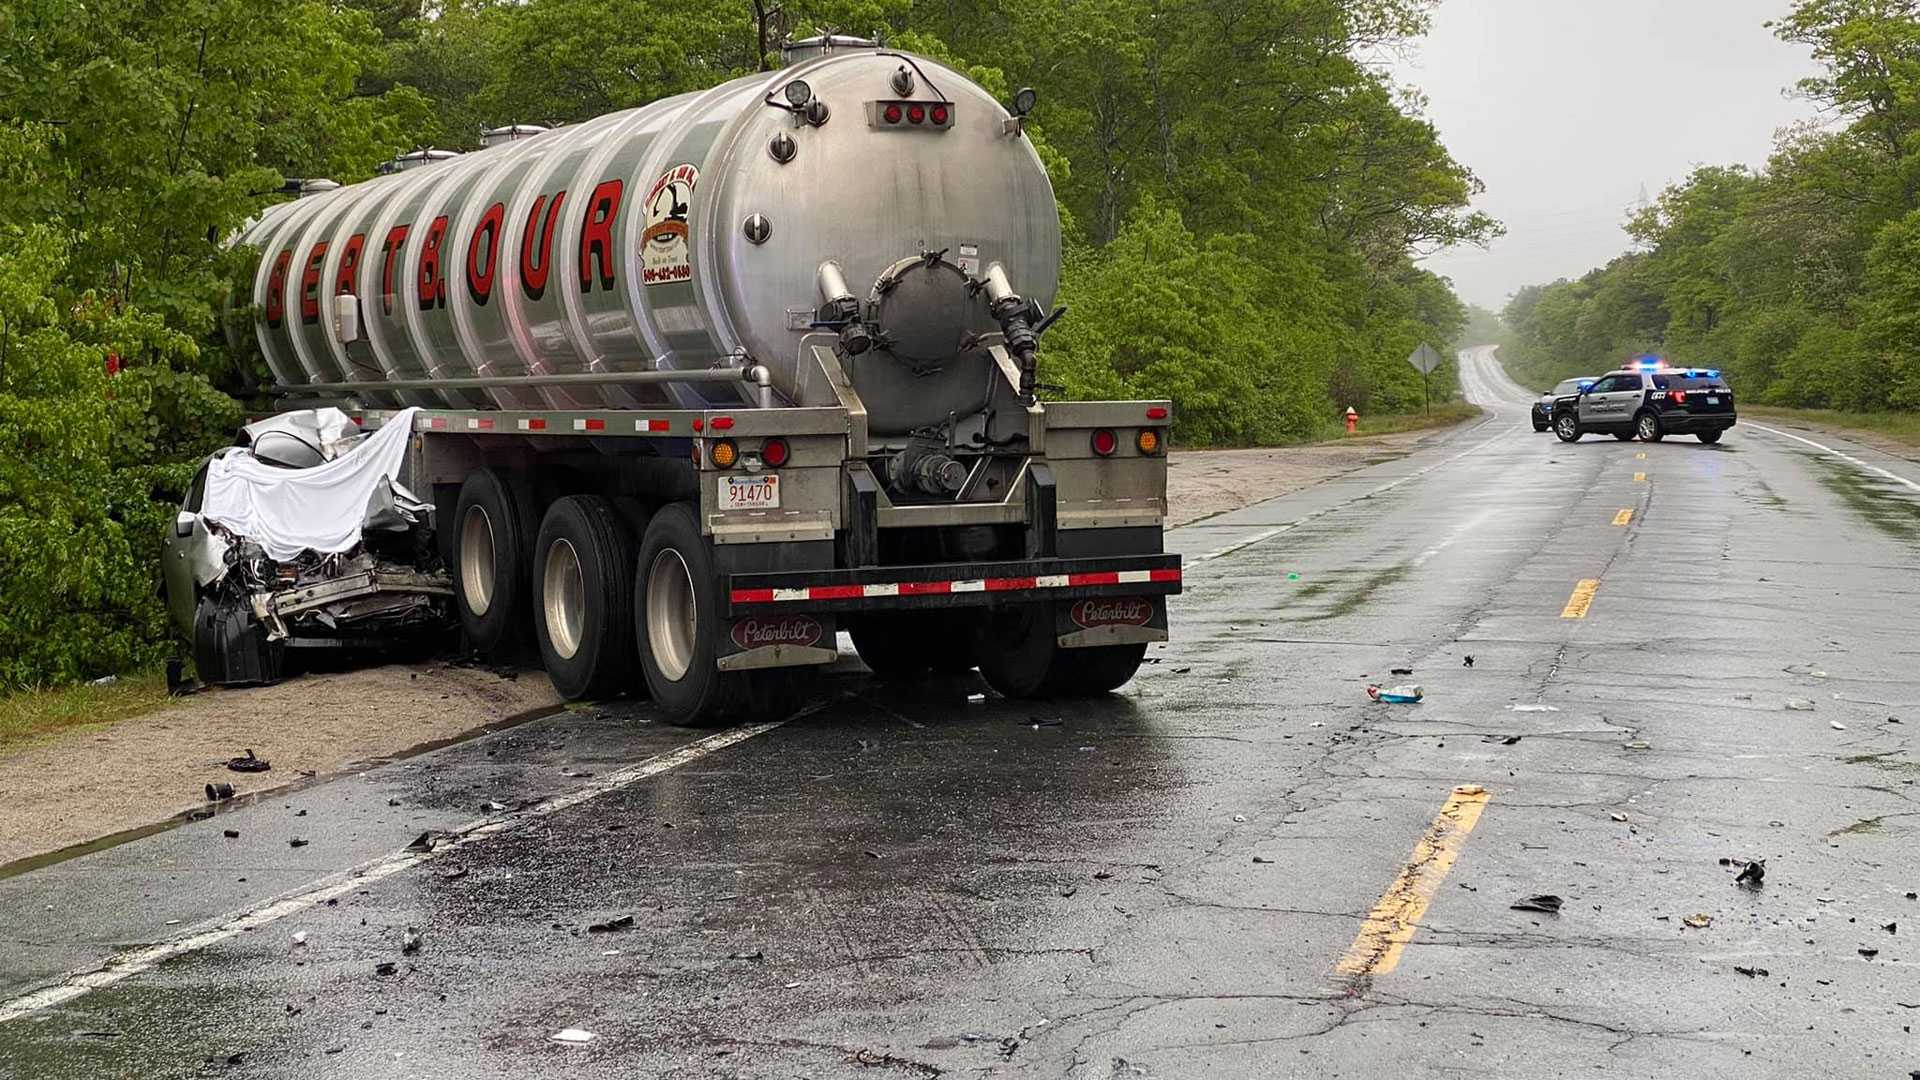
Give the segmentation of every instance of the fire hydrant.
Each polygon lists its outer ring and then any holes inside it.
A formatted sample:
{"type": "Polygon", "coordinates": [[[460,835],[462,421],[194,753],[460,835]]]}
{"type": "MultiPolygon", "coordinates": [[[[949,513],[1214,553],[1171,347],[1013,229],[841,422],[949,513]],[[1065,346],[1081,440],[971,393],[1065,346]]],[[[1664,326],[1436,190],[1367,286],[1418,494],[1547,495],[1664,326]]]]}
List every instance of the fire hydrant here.
{"type": "Polygon", "coordinates": [[[1356,432],[1359,417],[1354,407],[1350,406],[1345,413],[1345,422],[1346,432],[1350,435],[1356,432]]]}

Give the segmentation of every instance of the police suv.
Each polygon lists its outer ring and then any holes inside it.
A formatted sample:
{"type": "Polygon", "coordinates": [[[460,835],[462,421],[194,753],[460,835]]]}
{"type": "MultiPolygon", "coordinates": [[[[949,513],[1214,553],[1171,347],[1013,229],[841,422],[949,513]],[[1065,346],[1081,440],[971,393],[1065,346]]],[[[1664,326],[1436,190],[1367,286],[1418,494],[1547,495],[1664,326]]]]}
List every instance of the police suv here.
{"type": "Polygon", "coordinates": [[[1625,442],[1636,437],[1655,443],[1670,434],[1692,434],[1705,444],[1717,443],[1723,433],[1737,423],[1733,394],[1718,370],[1641,365],[1609,372],[1578,392],[1556,398],[1552,408],[1552,428],[1559,439],[1570,443],[1589,433],[1605,433],[1625,442]]]}

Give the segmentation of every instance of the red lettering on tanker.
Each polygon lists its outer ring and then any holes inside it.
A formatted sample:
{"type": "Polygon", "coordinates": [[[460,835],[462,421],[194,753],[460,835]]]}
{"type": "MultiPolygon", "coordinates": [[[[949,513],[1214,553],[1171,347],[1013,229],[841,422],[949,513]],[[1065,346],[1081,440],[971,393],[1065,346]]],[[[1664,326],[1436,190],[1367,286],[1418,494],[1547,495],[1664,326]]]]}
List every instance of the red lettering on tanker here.
{"type": "Polygon", "coordinates": [[[522,235],[519,259],[520,278],[523,291],[529,300],[539,301],[543,296],[551,265],[551,250],[555,227],[566,193],[564,189],[554,194],[549,205],[545,195],[538,196],[530,211],[522,235]],[[537,257],[534,246],[537,226],[538,236],[537,257]],[[546,203],[546,214],[542,222],[542,205],[546,203]]]}
{"type": "Polygon", "coordinates": [[[778,645],[809,647],[817,644],[824,635],[823,627],[817,619],[802,614],[764,617],[748,617],[734,623],[731,633],[733,642],[742,650],[778,645]]]}
{"type": "Polygon", "coordinates": [[[442,269],[441,248],[448,220],[443,214],[431,221],[419,259],[417,278],[420,309],[424,311],[445,306],[445,281],[442,269]]]}
{"type": "Polygon", "coordinates": [[[284,295],[291,255],[291,250],[283,250],[277,256],[270,271],[265,302],[265,316],[269,327],[277,328],[281,326],[284,316],[284,295]]]}
{"type": "Polygon", "coordinates": [[[392,227],[383,244],[383,262],[381,288],[382,310],[384,315],[391,317],[394,310],[394,288],[393,271],[400,250],[410,230],[410,225],[403,224],[392,227]]]}
{"type": "Polygon", "coordinates": [[[363,251],[365,235],[356,233],[349,237],[343,248],[342,259],[337,272],[333,291],[335,295],[357,295],[356,279],[359,258],[363,251]]]}
{"type": "Polygon", "coordinates": [[[692,192],[699,176],[695,165],[684,163],[672,167],[653,184],[645,201],[646,223],[641,242],[643,282],[647,286],[691,280],[691,274],[688,220],[692,192]]]}
{"type": "Polygon", "coordinates": [[[485,306],[489,300],[497,266],[498,242],[504,219],[505,207],[501,202],[495,202],[482,214],[473,231],[468,247],[466,273],[466,281],[470,297],[476,305],[485,306]]]}
{"type": "Polygon", "coordinates": [[[581,292],[590,292],[596,269],[602,290],[611,290],[615,280],[613,263],[614,251],[611,237],[614,220],[618,212],[623,188],[621,179],[609,179],[598,184],[589,197],[583,221],[579,252],[579,271],[581,292]]]}
{"type": "Polygon", "coordinates": [[[310,251],[302,273],[299,304],[300,317],[303,324],[313,325],[319,322],[319,298],[321,269],[329,244],[323,241],[314,245],[310,251]]]}
{"type": "Polygon", "coordinates": [[[1153,602],[1142,597],[1119,598],[1084,599],[1074,603],[1070,610],[1070,617],[1077,625],[1088,628],[1116,625],[1146,626],[1154,616],[1153,602]]]}

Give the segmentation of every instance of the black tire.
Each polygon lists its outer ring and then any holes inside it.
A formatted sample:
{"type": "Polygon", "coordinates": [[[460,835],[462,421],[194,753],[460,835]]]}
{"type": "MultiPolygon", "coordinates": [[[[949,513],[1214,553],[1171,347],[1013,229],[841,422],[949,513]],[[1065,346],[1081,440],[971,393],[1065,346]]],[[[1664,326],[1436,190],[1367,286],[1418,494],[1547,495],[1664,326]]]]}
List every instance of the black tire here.
{"type": "Polygon", "coordinates": [[[1643,410],[1635,417],[1635,432],[1640,439],[1647,442],[1660,442],[1665,436],[1664,427],[1657,413],[1650,410],[1643,410]]]}
{"type": "Polygon", "coordinates": [[[1143,643],[1058,650],[1054,663],[1051,691],[1060,696],[1098,696],[1118,689],[1133,677],[1143,662],[1147,646],[1143,643]]]}
{"type": "Polygon", "coordinates": [[[982,676],[989,685],[1005,697],[1018,699],[1050,696],[1055,656],[1058,652],[1053,609],[1050,604],[1028,604],[990,610],[979,620],[974,637],[975,655],[982,676]]]}
{"type": "Polygon", "coordinates": [[[652,516],[642,538],[634,576],[633,618],[642,672],[651,695],[672,722],[690,726],[708,726],[771,715],[787,705],[795,680],[785,671],[722,672],[717,666],[718,643],[724,620],[721,612],[719,579],[709,542],[700,534],[694,510],[685,502],[667,505],[652,516]]]}
{"type": "Polygon", "coordinates": [[[1563,412],[1555,418],[1553,429],[1555,434],[1562,442],[1571,443],[1576,442],[1582,437],[1583,433],[1580,428],[1577,416],[1571,412],[1563,412]]]}
{"type": "Polygon", "coordinates": [[[1610,433],[1616,440],[1624,442],[1631,441],[1637,436],[1633,430],[1619,431],[1610,433]]]}
{"type": "Polygon", "coordinates": [[[536,519],[530,493],[517,477],[487,467],[471,473],[461,487],[455,519],[446,526],[454,530],[452,572],[460,621],[471,648],[491,657],[513,650],[529,627],[530,578],[536,519]]]}
{"type": "Polygon", "coordinates": [[[1711,431],[1702,431],[1697,433],[1697,438],[1704,444],[1712,445],[1718,443],[1725,431],[1721,430],[1713,430],[1711,431]]]}
{"type": "Polygon", "coordinates": [[[1532,426],[1535,433],[1546,432],[1549,428],[1549,424],[1544,420],[1535,418],[1532,422],[1532,426]]]}
{"type": "Polygon", "coordinates": [[[558,692],[568,700],[611,697],[632,683],[634,570],[637,547],[626,524],[608,499],[592,495],[563,497],[548,507],[534,549],[532,610],[535,636],[545,668],[558,692]]]}

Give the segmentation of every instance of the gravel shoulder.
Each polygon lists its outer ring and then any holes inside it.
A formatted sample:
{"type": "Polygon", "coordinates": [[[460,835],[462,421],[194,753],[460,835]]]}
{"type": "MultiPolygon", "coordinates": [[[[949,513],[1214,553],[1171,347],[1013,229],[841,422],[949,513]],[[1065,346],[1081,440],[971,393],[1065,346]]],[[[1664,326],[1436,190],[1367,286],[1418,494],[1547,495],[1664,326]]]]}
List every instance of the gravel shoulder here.
{"type": "MultiPolygon", "coordinates": [[[[0,753],[0,791],[8,792],[0,825],[0,866],[168,820],[204,804],[204,784],[229,781],[242,797],[386,760],[420,746],[454,739],[514,717],[559,706],[559,698],[542,672],[530,669],[508,679],[492,671],[431,662],[302,676],[268,688],[205,691],[131,718],[83,726],[0,753]],[[272,762],[271,772],[233,773],[223,763],[251,748],[272,762]]],[[[1170,456],[1169,528],[1289,493],[1367,466],[1406,455],[1455,429],[1441,428],[1287,448],[1175,452],[1170,456]]]]}

